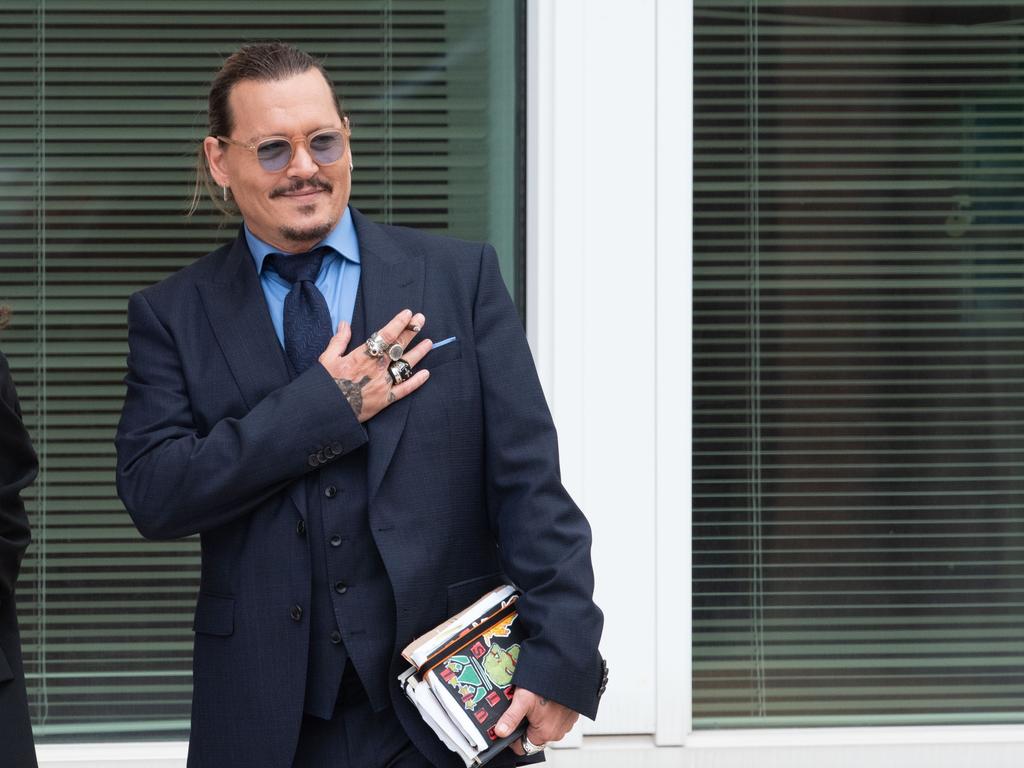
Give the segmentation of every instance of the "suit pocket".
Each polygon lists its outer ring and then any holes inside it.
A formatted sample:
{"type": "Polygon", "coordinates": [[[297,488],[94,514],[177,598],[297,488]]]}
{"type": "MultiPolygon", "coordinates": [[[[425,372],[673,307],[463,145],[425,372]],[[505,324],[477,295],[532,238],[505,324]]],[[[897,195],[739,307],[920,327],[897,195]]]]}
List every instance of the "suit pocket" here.
{"type": "Polygon", "coordinates": [[[197,603],[193,626],[193,632],[218,636],[229,636],[233,633],[234,613],[234,599],[206,593],[200,593],[197,603]]]}
{"type": "Polygon", "coordinates": [[[2,648],[0,648],[0,683],[2,683],[13,679],[13,672],[9,664],[2,648]]]}
{"type": "Polygon", "coordinates": [[[430,350],[419,365],[429,370],[440,367],[441,365],[461,359],[461,347],[460,343],[457,339],[441,346],[430,350]]]}
{"type": "Polygon", "coordinates": [[[466,608],[490,590],[507,582],[502,573],[496,572],[490,574],[454,583],[447,587],[447,610],[449,617],[466,608]]]}

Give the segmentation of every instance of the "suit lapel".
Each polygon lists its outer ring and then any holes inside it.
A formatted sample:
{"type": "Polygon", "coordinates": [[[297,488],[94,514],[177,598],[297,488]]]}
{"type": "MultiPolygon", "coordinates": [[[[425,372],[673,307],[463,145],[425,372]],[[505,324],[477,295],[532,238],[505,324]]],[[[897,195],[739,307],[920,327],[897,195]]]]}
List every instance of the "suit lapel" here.
{"type": "MultiPolygon", "coordinates": [[[[424,265],[421,255],[403,250],[377,225],[351,208],[359,242],[361,266],[361,286],[367,335],[384,327],[400,310],[407,308],[416,312],[422,308],[424,281],[424,265]]],[[[373,500],[386,472],[405,426],[410,405],[407,397],[387,407],[367,422],[368,435],[367,480],[368,500],[373,500]]],[[[353,344],[358,345],[362,340],[353,339],[353,344]]]]}
{"type": "MultiPolygon", "coordinates": [[[[273,326],[252,257],[241,231],[229,250],[221,268],[209,282],[199,283],[198,287],[205,311],[248,410],[252,409],[270,393],[287,384],[291,380],[285,356],[273,326]]],[[[294,482],[289,489],[289,495],[302,517],[306,517],[305,482],[294,482]]]]}
{"type": "Polygon", "coordinates": [[[220,346],[249,410],[253,408],[271,392],[288,383],[290,379],[286,361],[271,320],[251,255],[241,232],[232,245],[223,265],[211,281],[198,284],[204,307],[220,346]]]}

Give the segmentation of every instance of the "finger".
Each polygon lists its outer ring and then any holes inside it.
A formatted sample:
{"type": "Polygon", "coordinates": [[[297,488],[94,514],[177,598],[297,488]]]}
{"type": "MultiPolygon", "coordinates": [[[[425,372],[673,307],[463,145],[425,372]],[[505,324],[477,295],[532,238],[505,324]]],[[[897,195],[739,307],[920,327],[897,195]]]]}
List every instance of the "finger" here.
{"type": "Polygon", "coordinates": [[[413,349],[407,351],[403,357],[410,365],[414,367],[420,363],[433,346],[433,341],[426,339],[417,344],[413,349]]]}
{"type": "Polygon", "coordinates": [[[430,375],[428,370],[422,370],[417,372],[410,378],[404,382],[394,385],[391,389],[391,394],[394,400],[400,399],[412,393],[426,382],[430,375]]]}
{"type": "Polygon", "coordinates": [[[425,323],[425,316],[421,313],[415,313],[408,324],[400,332],[396,340],[403,348],[407,347],[415,336],[421,331],[425,323]]]}
{"type": "Polygon", "coordinates": [[[505,737],[516,729],[525,716],[529,707],[525,696],[513,695],[512,701],[509,707],[501,717],[495,727],[496,734],[500,737],[505,737]]]}
{"type": "Polygon", "coordinates": [[[339,322],[337,332],[333,335],[324,351],[323,356],[328,359],[336,357],[343,356],[351,338],[351,327],[344,321],[339,322]]]}
{"type": "Polygon", "coordinates": [[[413,316],[412,310],[405,309],[400,312],[382,328],[378,332],[384,339],[390,343],[397,339],[401,333],[410,322],[413,316]]]}
{"type": "Polygon", "coordinates": [[[545,732],[539,727],[531,723],[529,723],[526,733],[526,735],[530,742],[539,747],[544,746],[550,741],[555,740],[554,736],[545,732]]]}

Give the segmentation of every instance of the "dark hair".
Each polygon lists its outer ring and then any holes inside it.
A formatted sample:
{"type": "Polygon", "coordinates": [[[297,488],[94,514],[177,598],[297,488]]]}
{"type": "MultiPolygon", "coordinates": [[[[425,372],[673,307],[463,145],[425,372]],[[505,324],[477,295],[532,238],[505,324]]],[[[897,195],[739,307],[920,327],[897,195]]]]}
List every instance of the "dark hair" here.
{"type": "MultiPolygon", "coordinates": [[[[280,41],[264,41],[245,44],[227,58],[211,83],[208,98],[208,136],[230,136],[234,126],[229,104],[229,96],[235,85],[244,80],[252,80],[264,82],[283,80],[315,69],[320,72],[334,96],[336,109],[340,117],[345,118],[340,99],[328,74],[321,62],[300,49],[280,41]]],[[[203,187],[215,206],[224,214],[233,215],[238,212],[233,203],[222,199],[217,195],[217,186],[210,175],[202,142],[197,149],[195,185],[188,215],[192,215],[198,208],[203,187]]]]}

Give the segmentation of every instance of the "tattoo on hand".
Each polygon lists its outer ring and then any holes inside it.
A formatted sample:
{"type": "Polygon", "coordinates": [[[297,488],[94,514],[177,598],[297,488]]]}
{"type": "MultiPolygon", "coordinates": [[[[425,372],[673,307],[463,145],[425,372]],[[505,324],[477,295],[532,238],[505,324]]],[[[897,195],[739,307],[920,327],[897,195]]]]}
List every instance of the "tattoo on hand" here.
{"type": "Polygon", "coordinates": [[[347,379],[333,379],[349,403],[357,417],[361,414],[363,403],[363,399],[361,390],[370,382],[370,376],[364,376],[361,381],[357,384],[347,379]]]}
{"type": "Polygon", "coordinates": [[[396,397],[393,391],[389,391],[388,393],[387,400],[388,404],[389,404],[393,403],[396,399],[396,397]]]}

